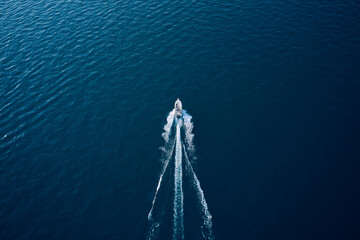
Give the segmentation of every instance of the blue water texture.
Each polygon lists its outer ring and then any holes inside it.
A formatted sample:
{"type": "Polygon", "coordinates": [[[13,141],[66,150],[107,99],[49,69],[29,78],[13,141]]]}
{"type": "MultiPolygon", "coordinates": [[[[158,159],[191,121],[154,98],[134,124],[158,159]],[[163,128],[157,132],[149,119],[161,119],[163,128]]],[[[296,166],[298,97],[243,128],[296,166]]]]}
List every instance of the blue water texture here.
{"type": "MultiPolygon", "coordinates": [[[[161,135],[168,114],[177,98],[181,100],[185,109],[192,115],[196,160],[193,165],[212,216],[212,230],[216,239],[276,240],[331,239],[360,239],[360,119],[360,2],[355,0],[311,1],[265,0],[131,1],[110,0],[96,1],[74,0],[13,0],[0,2],[0,239],[87,239],[145,239],[149,213],[162,166],[160,149],[164,141],[161,135]]],[[[186,240],[202,239],[199,229],[202,221],[192,214],[199,210],[192,195],[187,192],[184,178],[184,236],[186,240]]],[[[163,213],[164,231],[159,239],[172,239],[173,211],[163,213]]],[[[159,194],[156,201],[171,204],[174,194],[159,194]]],[[[163,188],[172,188],[173,177],[165,177],[163,188]]]]}

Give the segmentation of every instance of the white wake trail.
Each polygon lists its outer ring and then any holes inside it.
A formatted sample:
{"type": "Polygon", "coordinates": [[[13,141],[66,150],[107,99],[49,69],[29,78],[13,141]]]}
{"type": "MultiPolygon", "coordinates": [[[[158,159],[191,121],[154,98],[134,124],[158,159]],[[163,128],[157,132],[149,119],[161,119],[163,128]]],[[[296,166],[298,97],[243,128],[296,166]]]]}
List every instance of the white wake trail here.
{"type": "Polygon", "coordinates": [[[183,115],[185,131],[185,142],[187,146],[189,153],[193,160],[194,161],[196,160],[195,155],[195,148],[193,142],[194,137],[193,130],[192,116],[185,111],[187,110],[183,110],[183,115]]]}
{"type": "Polygon", "coordinates": [[[174,109],[170,112],[169,113],[167,117],[167,123],[164,127],[164,133],[162,133],[162,136],[167,144],[168,140],[169,142],[169,136],[171,132],[171,128],[173,124],[174,120],[175,113],[175,109],[174,109]]]}
{"type": "Polygon", "coordinates": [[[215,238],[212,232],[212,217],[209,211],[206,200],[205,199],[203,190],[201,189],[200,182],[197,177],[190,162],[186,152],[185,145],[183,145],[183,148],[186,161],[186,164],[189,175],[191,175],[193,181],[194,187],[197,193],[197,197],[201,205],[201,214],[203,221],[201,228],[204,239],[211,240],[215,239],[215,238]]]}
{"type": "Polygon", "coordinates": [[[170,149],[168,147],[169,137],[171,132],[171,128],[174,122],[175,110],[172,110],[169,114],[167,118],[167,123],[164,127],[164,133],[162,133],[162,135],[165,141],[165,146],[161,148],[161,149],[165,155],[163,158],[163,167],[161,171],[159,179],[150,210],[148,214],[149,230],[148,229],[147,239],[154,239],[155,237],[155,230],[158,226],[159,228],[160,223],[154,221],[152,214],[154,208],[158,193],[160,189],[163,178],[164,175],[167,169],[167,167],[173,154],[175,145],[175,140],[174,143],[170,149]]]}
{"type": "Polygon", "coordinates": [[[183,182],[182,155],[184,151],[186,171],[195,190],[201,217],[203,221],[201,226],[201,230],[203,238],[209,240],[214,240],[215,238],[212,232],[212,217],[210,213],[205,199],[203,190],[201,188],[200,183],[193,169],[192,164],[195,164],[196,157],[195,154],[195,148],[193,142],[194,135],[193,130],[192,116],[188,114],[185,110],[182,110],[182,118],[175,118],[176,110],[174,109],[167,115],[167,122],[164,127],[164,132],[162,133],[165,143],[164,147],[161,147],[163,154],[162,158],[163,164],[159,179],[153,199],[151,208],[148,215],[149,224],[146,239],[150,240],[157,239],[161,220],[163,213],[158,216],[153,213],[157,198],[166,171],[175,151],[174,187],[173,223],[173,240],[184,240],[184,209],[183,182]],[[181,140],[181,127],[183,126],[185,135],[183,143],[181,140]],[[172,132],[174,121],[176,122],[176,132],[175,139],[172,132]]]}
{"type": "Polygon", "coordinates": [[[180,130],[180,124],[177,120],[176,131],[176,141],[175,164],[175,172],[174,176],[175,184],[174,209],[174,226],[173,239],[175,240],[180,239],[184,239],[183,218],[183,200],[182,177],[182,154],[180,130]]]}
{"type": "Polygon", "coordinates": [[[168,156],[168,157],[164,163],[160,176],[154,196],[152,203],[152,206],[148,215],[148,220],[150,221],[152,217],[152,212],[154,207],[158,192],[161,186],[162,180],[165,173],[168,165],[172,156],[175,144],[174,142],[171,152],[168,156]]]}
{"type": "Polygon", "coordinates": [[[155,195],[154,193],[154,198],[152,202],[152,206],[150,211],[148,215],[148,219],[149,221],[152,216],[152,213],[157,196],[159,190],[161,186],[163,176],[165,173],[169,162],[173,153],[175,142],[170,151],[166,151],[166,147],[169,140],[169,136],[171,132],[171,128],[173,124],[174,120],[175,113],[175,109],[174,109],[168,114],[167,118],[167,122],[165,126],[164,127],[164,133],[162,133],[162,135],[165,141],[165,147],[161,149],[164,151],[165,155],[165,161],[163,165],[162,172],[161,170],[160,176],[156,190],[155,195]]]}
{"type": "Polygon", "coordinates": [[[157,186],[152,203],[151,209],[150,210],[148,216],[149,227],[146,240],[147,239],[151,240],[152,239],[156,239],[156,228],[158,228],[160,224],[160,222],[154,221],[152,213],[154,208],[158,193],[162,183],[163,177],[167,169],[167,167],[169,163],[173,153],[174,152],[175,142],[174,143],[172,149],[170,153],[164,163],[157,186]]]}

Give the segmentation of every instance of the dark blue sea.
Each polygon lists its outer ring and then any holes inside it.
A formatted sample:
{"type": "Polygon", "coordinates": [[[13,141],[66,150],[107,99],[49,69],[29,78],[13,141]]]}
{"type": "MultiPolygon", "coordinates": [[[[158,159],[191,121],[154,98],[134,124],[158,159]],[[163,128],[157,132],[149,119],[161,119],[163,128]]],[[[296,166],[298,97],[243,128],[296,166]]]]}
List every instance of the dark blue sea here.
{"type": "MultiPolygon", "coordinates": [[[[77,239],[145,239],[149,213],[162,166],[163,127],[176,99],[180,98],[184,108],[192,116],[196,161],[194,169],[200,182],[212,219],[212,230],[216,239],[249,240],[360,239],[360,2],[355,0],[311,1],[266,0],[232,1],[201,0],[197,1],[43,0],[0,1],[0,239],[77,239]]],[[[184,239],[203,239],[197,227],[199,218],[191,217],[196,207],[184,188],[184,239]]],[[[158,239],[172,239],[172,209],[170,205],[164,216],[164,227],[158,239]]],[[[172,191],[159,195],[159,201],[166,196],[171,202],[174,197],[172,191]]],[[[164,183],[170,185],[172,178],[166,177],[164,183]]]]}

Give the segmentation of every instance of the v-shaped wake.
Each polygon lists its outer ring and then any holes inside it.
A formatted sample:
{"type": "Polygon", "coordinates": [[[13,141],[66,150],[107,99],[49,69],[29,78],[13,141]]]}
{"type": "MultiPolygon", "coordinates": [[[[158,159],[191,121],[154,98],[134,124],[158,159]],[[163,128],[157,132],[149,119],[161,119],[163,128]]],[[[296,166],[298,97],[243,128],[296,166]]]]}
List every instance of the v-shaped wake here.
{"type": "Polygon", "coordinates": [[[164,152],[164,157],[163,165],[150,210],[148,214],[148,228],[146,236],[146,239],[157,239],[161,220],[161,216],[156,220],[153,214],[159,190],[160,190],[164,176],[168,169],[174,152],[175,150],[174,165],[174,191],[173,214],[173,240],[184,240],[184,208],[183,179],[183,164],[185,164],[187,174],[196,192],[196,198],[200,207],[199,212],[203,221],[201,225],[201,232],[204,239],[214,240],[215,238],[212,232],[212,217],[209,211],[207,203],[205,199],[203,190],[201,189],[200,182],[197,177],[192,166],[192,162],[196,159],[194,154],[195,150],[193,143],[194,134],[192,133],[193,125],[191,121],[192,117],[184,110],[182,110],[180,104],[180,113],[177,105],[175,103],[175,108],[169,114],[167,118],[167,123],[164,127],[164,132],[162,135],[165,141],[165,146],[162,148],[164,152]],[[181,129],[184,129],[184,136],[185,142],[183,143],[181,139],[181,129]],[[174,138],[173,139],[172,134],[173,125],[176,130],[174,138]]]}
{"type": "Polygon", "coordinates": [[[174,198],[174,227],[173,238],[174,240],[179,239],[183,239],[184,237],[183,224],[183,200],[182,177],[182,147],[180,133],[181,135],[180,129],[180,125],[177,119],[176,130],[176,144],[175,165],[175,169],[174,178],[175,182],[174,193],[175,191],[174,198]]]}

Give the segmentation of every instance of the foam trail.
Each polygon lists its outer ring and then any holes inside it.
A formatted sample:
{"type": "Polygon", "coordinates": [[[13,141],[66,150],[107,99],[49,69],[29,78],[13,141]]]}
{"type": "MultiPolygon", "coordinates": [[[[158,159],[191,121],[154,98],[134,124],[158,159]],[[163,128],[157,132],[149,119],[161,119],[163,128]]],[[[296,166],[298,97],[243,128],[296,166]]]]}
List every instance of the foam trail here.
{"type": "Polygon", "coordinates": [[[165,160],[160,176],[154,196],[152,203],[152,205],[148,215],[148,218],[149,226],[146,239],[152,240],[150,239],[156,239],[156,228],[158,228],[160,224],[159,222],[154,221],[152,214],[155,204],[159,190],[160,189],[163,178],[164,175],[167,169],[167,167],[169,163],[173,153],[174,151],[175,143],[174,141],[173,147],[172,145],[171,151],[168,155],[168,158],[165,160]]]}
{"type": "Polygon", "coordinates": [[[164,127],[165,132],[163,133],[162,134],[163,137],[165,141],[165,147],[162,148],[162,149],[166,155],[165,159],[166,159],[163,165],[163,166],[158,183],[154,197],[153,201],[152,202],[152,206],[150,211],[148,215],[148,220],[150,220],[152,216],[152,213],[154,206],[156,200],[157,194],[160,188],[163,176],[165,173],[169,162],[173,153],[175,142],[170,151],[166,151],[166,144],[169,140],[169,136],[171,132],[171,128],[173,124],[174,120],[175,113],[175,109],[174,109],[170,112],[169,113],[167,119],[167,123],[164,127]]]}
{"type": "Polygon", "coordinates": [[[163,177],[163,176],[165,173],[169,162],[172,156],[175,144],[174,142],[174,144],[171,151],[168,156],[168,157],[165,162],[162,169],[160,176],[154,196],[152,203],[152,206],[150,211],[148,215],[148,220],[150,221],[152,217],[152,213],[157,196],[159,189],[160,189],[163,177]]]}
{"type": "Polygon", "coordinates": [[[177,120],[176,131],[176,142],[175,165],[175,172],[174,177],[175,181],[175,185],[174,208],[174,227],[173,238],[174,240],[179,239],[184,239],[183,218],[183,201],[182,178],[182,153],[180,133],[180,124],[177,120]]]}
{"type": "Polygon", "coordinates": [[[169,113],[167,119],[167,123],[164,127],[164,133],[162,133],[162,136],[167,144],[168,140],[169,142],[169,136],[171,132],[171,128],[173,124],[174,120],[175,113],[175,109],[174,109],[170,112],[169,113]]]}
{"type": "Polygon", "coordinates": [[[197,193],[197,197],[201,205],[201,214],[203,219],[203,223],[201,227],[202,234],[205,240],[206,239],[211,240],[215,239],[215,238],[212,232],[212,217],[209,211],[204,195],[202,188],[201,190],[200,182],[197,177],[192,167],[186,152],[185,145],[183,145],[183,148],[186,161],[186,164],[189,175],[191,175],[193,179],[193,183],[197,193]]]}
{"type": "Polygon", "coordinates": [[[164,175],[166,171],[174,150],[175,145],[175,141],[174,143],[170,149],[168,147],[169,137],[171,132],[171,128],[174,122],[175,110],[172,110],[168,115],[167,119],[167,123],[164,127],[164,133],[162,133],[162,137],[164,138],[165,142],[165,146],[161,148],[160,148],[165,156],[163,157],[164,161],[162,170],[160,174],[159,180],[157,186],[152,203],[151,209],[150,210],[148,214],[149,228],[147,236],[146,240],[147,239],[155,239],[156,235],[155,231],[157,227],[159,227],[160,223],[154,221],[152,215],[155,204],[159,190],[160,189],[163,178],[164,175]]]}
{"type": "Polygon", "coordinates": [[[191,156],[194,161],[195,159],[195,148],[193,142],[194,135],[192,131],[193,129],[192,116],[185,111],[187,110],[183,110],[183,115],[185,130],[185,142],[189,151],[190,155],[191,156]]]}

